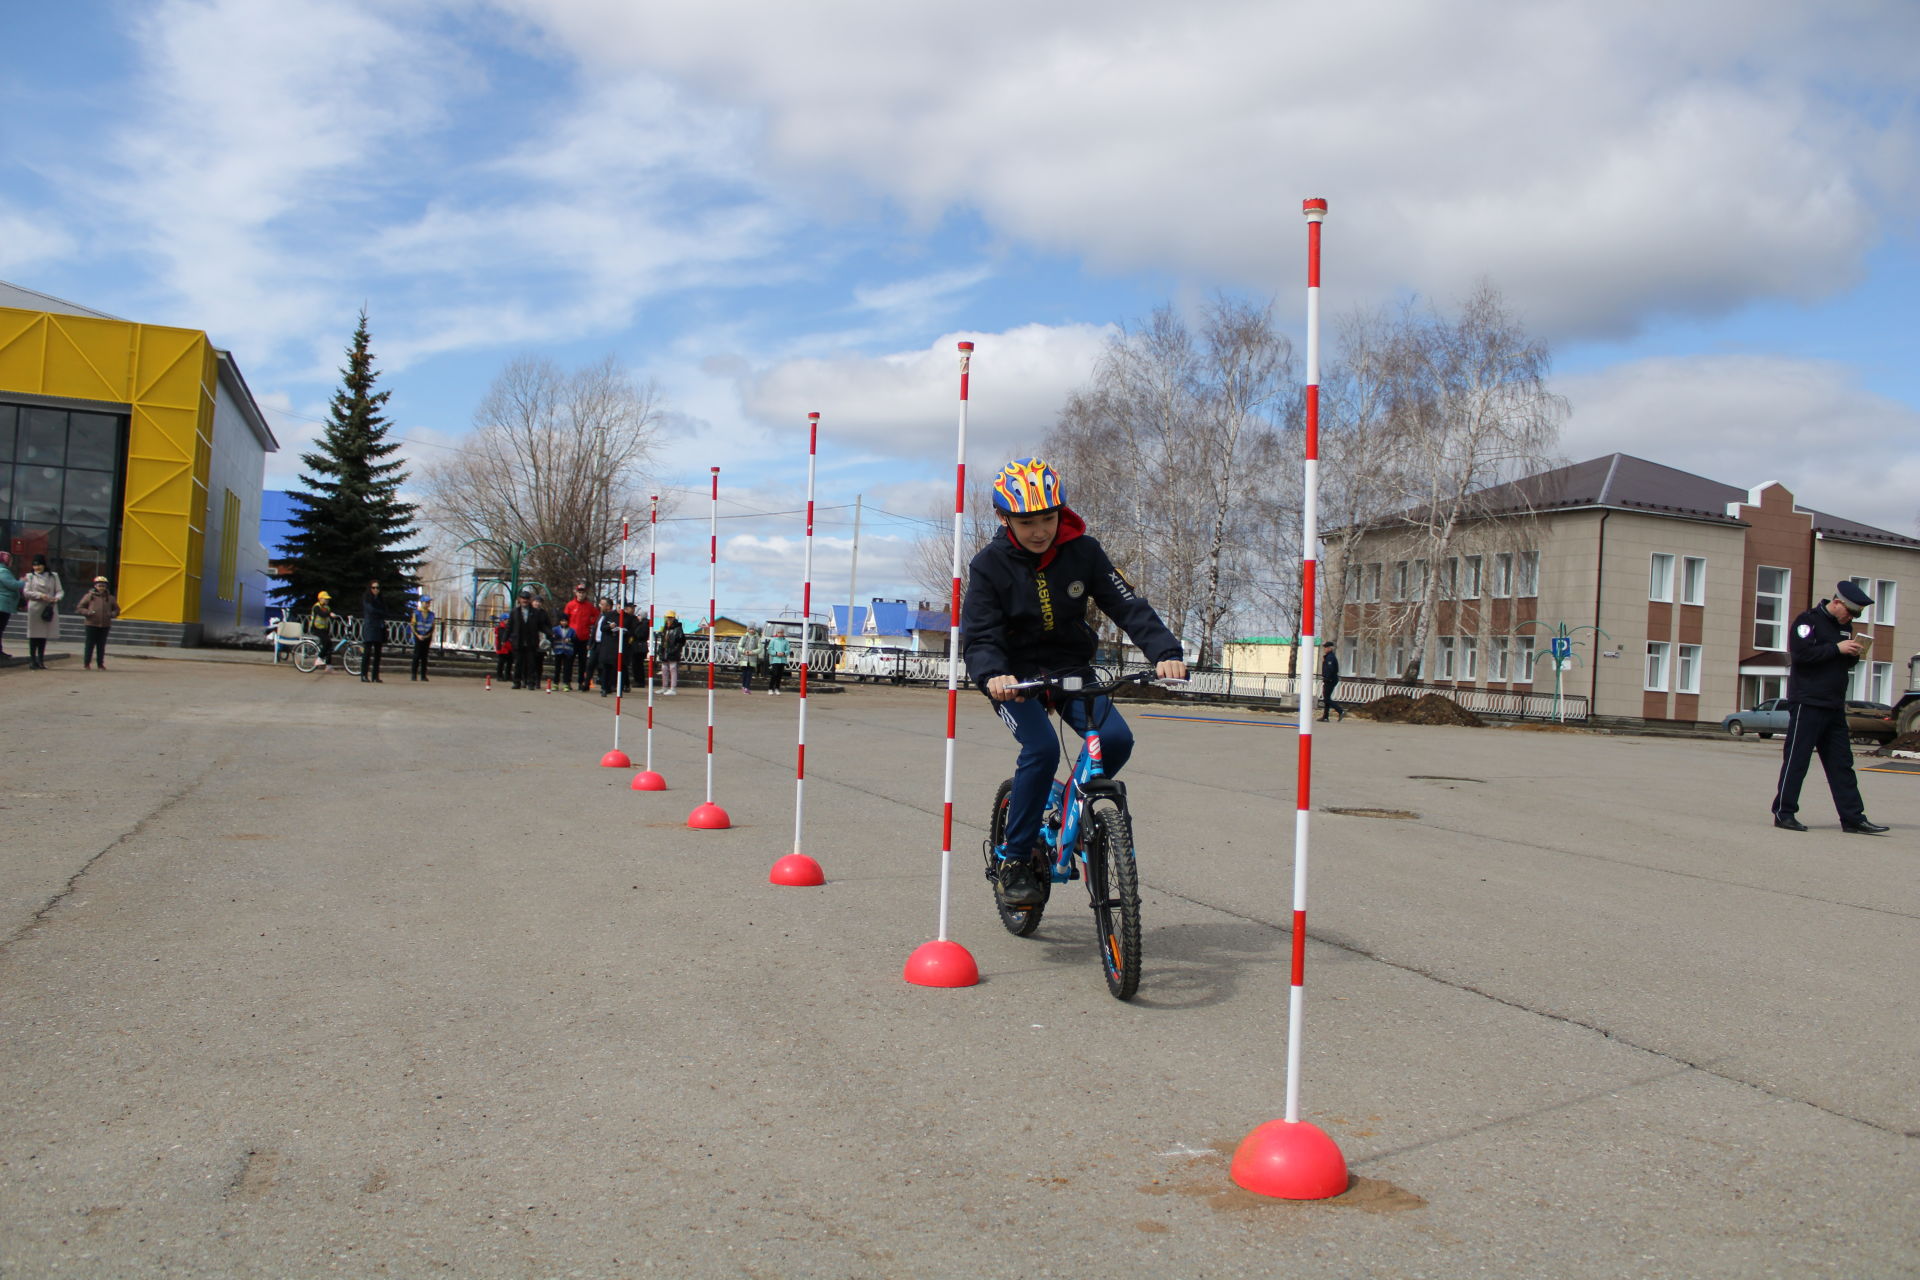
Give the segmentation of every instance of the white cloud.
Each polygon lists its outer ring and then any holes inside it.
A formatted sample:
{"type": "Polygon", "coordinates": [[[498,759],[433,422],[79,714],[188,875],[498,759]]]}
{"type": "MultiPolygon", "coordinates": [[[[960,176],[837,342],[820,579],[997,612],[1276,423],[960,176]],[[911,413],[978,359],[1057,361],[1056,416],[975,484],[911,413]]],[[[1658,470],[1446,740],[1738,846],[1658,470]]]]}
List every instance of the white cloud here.
{"type": "Polygon", "coordinates": [[[316,5],[287,0],[167,0],[143,16],[136,30],[146,58],[137,114],[119,136],[116,154],[123,176],[106,188],[136,232],[136,248],[160,262],[159,276],[191,323],[237,343],[239,334],[261,343],[306,333],[333,296],[338,265],[324,251],[338,236],[327,226],[381,181],[375,162],[436,119],[435,87],[459,76],[458,53],[401,24],[393,10],[348,3],[316,5]],[[430,78],[422,55],[430,47],[436,65],[430,78]]]}
{"type": "Polygon", "coordinates": [[[1914,536],[1920,505],[1920,411],[1860,387],[1849,368],[1829,362],[1780,356],[1717,355],[1641,360],[1557,381],[1575,409],[1563,436],[1561,450],[1574,461],[1620,451],[1745,488],[1776,479],[1804,506],[1914,536]]]}
{"type": "Polygon", "coordinates": [[[50,225],[44,220],[16,212],[0,203],[0,274],[17,276],[28,269],[61,257],[73,251],[75,244],[73,237],[62,228],[50,225]]]}
{"type": "Polygon", "coordinates": [[[1301,196],[1330,198],[1328,286],[1354,298],[1412,287],[1449,298],[1487,274],[1542,328],[1555,335],[1622,333],[1660,312],[1715,314],[1757,297],[1811,298],[1846,286],[1880,225],[1875,184],[1904,188],[1916,172],[1909,119],[1884,104],[1911,85],[1905,54],[1920,43],[1920,10],[1902,0],[1825,5],[1718,0],[1680,7],[1639,0],[1601,6],[1365,0],[1331,7],[1304,0],[1197,0],[1193,3],[984,0],[963,11],[882,1],[788,7],[732,0],[666,9],[618,0],[499,0],[603,74],[668,72],[715,99],[765,111],[767,146],[790,186],[826,202],[849,175],[932,223],[952,210],[977,209],[1001,233],[1118,269],[1167,269],[1212,281],[1278,288],[1299,278],[1301,196]]]}
{"type": "Polygon", "coordinates": [[[969,462],[976,467],[1034,449],[1054,421],[1068,392],[1086,381],[1112,330],[1092,325],[1048,326],[1035,324],[995,334],[959,332],[943,335],[925,348],[875,355],[794,358],[761,371],[742,388],[747,411],[759,420],[772,421],[821,411],[823,438],[832,438],[836,448],[869,451],[937,466],[954,458],[958,413],[958,340],[975,342],[969,393],[969,462]]]}

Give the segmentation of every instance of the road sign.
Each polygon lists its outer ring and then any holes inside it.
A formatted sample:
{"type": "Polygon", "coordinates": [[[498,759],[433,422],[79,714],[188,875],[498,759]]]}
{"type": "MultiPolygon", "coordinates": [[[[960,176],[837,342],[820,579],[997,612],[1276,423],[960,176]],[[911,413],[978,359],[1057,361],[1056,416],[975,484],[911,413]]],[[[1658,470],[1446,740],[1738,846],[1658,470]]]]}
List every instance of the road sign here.
{"type": "Polygon", "coordinates": [[[1550,650],[1553,658],[1560,662],[1564,663],[1571,658],[1572,650],[1572,642],[1570,637],[1553,637],[1550,641],[1550,650]]]}

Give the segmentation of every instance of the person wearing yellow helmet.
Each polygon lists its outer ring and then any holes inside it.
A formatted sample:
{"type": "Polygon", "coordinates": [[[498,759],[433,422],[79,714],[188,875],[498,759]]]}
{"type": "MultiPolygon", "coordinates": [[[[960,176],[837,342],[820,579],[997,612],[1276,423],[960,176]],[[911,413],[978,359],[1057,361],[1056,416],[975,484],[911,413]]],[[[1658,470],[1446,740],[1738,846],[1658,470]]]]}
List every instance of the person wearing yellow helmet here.
{"type": "Polygon", "coordinates": [[[319,672],[330,671],[335,616],[330,606],[331,594],[323,590],[317,594],[315,603],[309,615],[308,630],[314,634],[319,646],[319,672]]]}
{"type": "MultiPolygon", "coordinates": [[[[959,630],[969,676],[990,699],[1020,746],[1003,843],[996,851],[1001,894],[1010,905],[1035,905],[1045,900],[1046,887],[1034,876],[1028,853],[1038,842],[1044,807],[1061,751],[1044,701],[1022,697],[1013,686],[1037,676],[1074,674],[1091,668],[1098,640],[1088,616],[1089,603],[1099,606],[1155,664],[1158,677],[1179,680],[1187,675],[1182,646],[1142,595],[1137,594],[1088,531],[1085,521],[1066,504],[1063,481],[1051,464],[1030,456],[1008,464],[993,477],[990,489],[1003,532],[972,558],[959,630]]],[[[1131,754],[1134,740],[1123,718],[1110,701],[1063,703],[1061,717],[1082,735],[1091,721],[1101,737],[1105,776],[1116,776],[1131,754]]]]}

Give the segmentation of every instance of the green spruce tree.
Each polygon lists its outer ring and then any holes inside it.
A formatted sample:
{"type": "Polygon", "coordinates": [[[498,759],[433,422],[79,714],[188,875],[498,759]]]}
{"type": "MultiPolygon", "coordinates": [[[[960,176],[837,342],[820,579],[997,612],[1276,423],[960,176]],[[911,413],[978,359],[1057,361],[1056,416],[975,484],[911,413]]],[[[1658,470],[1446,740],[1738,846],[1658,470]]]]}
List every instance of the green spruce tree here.
{"type": "Polygon", "coordinates": [[[404,463],[390,460],[399,446],[386,440],[390,424],[381,412],[391,392],[376,390],[367,313],[361,311],[340,386],[332,401],[329,421],[314,451],[302,455],[301,491],[294,491],[293,532],[285,543],[290,574],[273,593],[287,606],[304,612],[322,589],[331,593],[335,610],[345,616],[357,613],[369,582],[380,581],[391,616],[398,616],[399,605],[427,548],[411,544],[420,536],[412,521],[417,507],[400,499],[399,492],[407,477],[404,463]]]}

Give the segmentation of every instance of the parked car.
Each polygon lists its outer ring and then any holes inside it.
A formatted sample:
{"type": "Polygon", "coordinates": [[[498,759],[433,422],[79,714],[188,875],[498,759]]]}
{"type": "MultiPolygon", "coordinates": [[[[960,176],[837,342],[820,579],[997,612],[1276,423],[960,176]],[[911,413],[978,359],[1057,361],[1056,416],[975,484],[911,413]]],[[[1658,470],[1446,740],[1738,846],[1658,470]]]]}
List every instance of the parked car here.
{"type": "Polygon", "coordinates": [[[1891,705],[1877,702],[1849,700],[1846,705],[1849,736],[1853,741],[1880,743],[1893,740],[1897,735],[1894,709],[1891,705]]]}
{"type": "Polygon", "coordinates": [[[1784,699],[1767,699],[1749,710],[1735,712],[1723,718],[1722,727],[1735,737],[1754,732],[1761,738],[1770,738],[1776,733],[1783,732],[1788,728],[1790,715],[1784,699]]]}
{"type": "MultiPolygon", "coordinates": [[[[1851,700],[1846,703],[1849,738],[1859,742],[1882,742],[1892,740],[1897,734],[1893,708],[1885,703],[1851,700]]],[[[1724,718],[1721,724],[1726,731],[1735,736],[1753,733],[1762,738],[1785,732],[1789,726],[1790,713],[1784,699],[1770,699],[1748,710],[1734,713],[1724,718]]]]}

